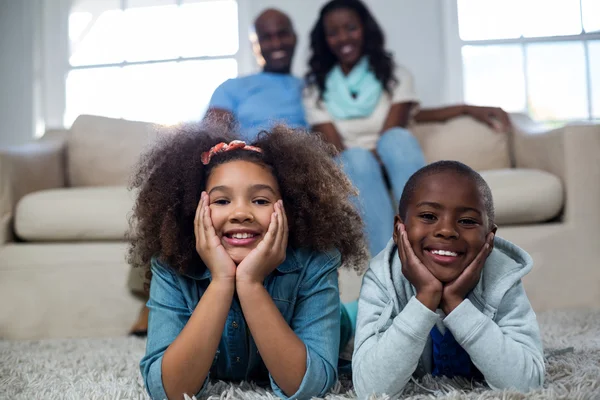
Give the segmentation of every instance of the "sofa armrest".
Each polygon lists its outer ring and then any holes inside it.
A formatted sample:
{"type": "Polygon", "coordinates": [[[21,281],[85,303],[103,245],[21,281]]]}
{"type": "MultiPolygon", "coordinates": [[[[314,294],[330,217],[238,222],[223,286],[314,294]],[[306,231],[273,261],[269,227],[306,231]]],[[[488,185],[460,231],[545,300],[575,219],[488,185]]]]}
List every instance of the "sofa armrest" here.
{"type": "Polygon", "coordinates": [[[10,240],[12,236],[10,226],[15,206],[22,197],[32,192],[54,188],[64,187],[66,182],[65,161],[64,153],[65,145],[65,139],[54,138],[56,139],[39,140],[25,145],[0,148],[0,244],[10,240]]]}
{"type": "Polygon", "coordinates": [[[564,213],[564,222],[581,224],[597,227],[600,223],[600,215],[597,211],[600,204],[600,124],[570,124],[550,131],[542,131],[539,125],[532,124],[526,125],[517,125],[514,140],[514,147],[515,163],[517,168],[531,168],[543,170],[555,175],[562,180],[565,192],[566,203],[564,213]]]}

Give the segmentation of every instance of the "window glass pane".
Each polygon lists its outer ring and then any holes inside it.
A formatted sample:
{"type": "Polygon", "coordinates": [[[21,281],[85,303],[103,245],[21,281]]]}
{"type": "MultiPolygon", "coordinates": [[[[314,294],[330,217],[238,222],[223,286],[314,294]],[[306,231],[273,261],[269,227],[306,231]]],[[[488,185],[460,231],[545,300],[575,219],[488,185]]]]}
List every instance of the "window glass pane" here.
{"type": "Polygon", "coordinates": [[[592,41],[588,43],[588,48],[589,54],[591,82],[592,106],[592,112],[594,118],[600,118],[600,41],[592,41]]]}
{"type": "Polygon", "coordinates": [[[71,65],[90,65],[122,62],[124,59],[122,43],[122,33],[123,13],[120,9],[120,0],[114,0],[100,1],[94,0],[77,1],[73,6],[69,17],[70,61],[71,65]]]}
{"type": "Polygon", "coordinates": [[[582,42],[576,42],[566,43],[555,43],[533,44],[526,46],[527,58],[527,70],[530,112],[533,118],[540,120],[555,120],[588,119],[587,89],[586,82],[584,49],[582,42]]]}
{"type": "Polygon", "coordinates": [[[517,11],[523,15],[523,36],[528,37],[569,35],[580,34],[582,30],[581,24],[580,5],[580,0],[527,0],[519,3],[519,8],[517,11]]]}
{"type": "Polygon", "coordinates": [[[237,3],[233,1],[205,1],[197,3],[183,4],[180,8],[180,18],[179,22],[181,31],[180,39],[178,42],[180,55],[184,57],[233,55],[237,52],[239,39],[238,32],[238,18],[237,3]]]}
{"type": "Polygon", "coordinates": [[[465,101],[470,104],[480,105],[497,106],[501,107],[508,111],[521,112],[526,109],[525,84],[523,69],[523,55],[521,45],[491,45],[489,46],[466,46],[462,47],[465,101]]]}
{"type": "Polygon", "coordinates": [[[589,32],[600,31],[600,0],[582,0],[582,11],[584,31],[589,32]]]}
{"type": "Polygon", "coordinates": [[[97,68],[77,70],[70,71],[66,80],[66,108],[64,120],[65,126],[70,126],[78,115],[83,114],[99,115],[118,118],[122,115],[122,103],[120,102],[122,89],[121,73],[122,69],[119,67],[111,67],[109,68],[97,68]]]}
{"type": "Polygon", "coordinates": [[[135,61],[169,59],[178,57],[177,45],[179,37],[179,11],[176,5],[170,6],[157,6],[128,8],[124,13],[124,25],[122,41],[124,42],[125,59],[128,61],[135,61]]]}
{"type": "Polygon", "coordinates": [[[197,120],[203,116],[207,108],[211,97],[214,91],[220,84],[226,80],[237,76],[237,63],[235,59],[220,59],[222,60],[200,61],[189,61],[180,63],[176,77],[175,87],[177,99],[181,99],[178,105],[178,121],[184,121],[197,120]]]}
{"type": "Polygon", "coordinates": [[[237,65],[234,59],[224,59],[222,60],[174,62],[144,65],[135,65],[124,68],[122,100],[124,105],[122,112],[123,118],[128,119],[170,124],[185,121],[199,120],[202,116],[214,89],[225,80],[237,76],[237,65]]]}
{"type": "Polygon", "coordinates": [[[521,26],[520,19],[522,6],[518,0],[507,0],[503,1],[493,0],[458,0],[458,11],[459,33],[462,40],[479,40],[513,38],[517,38],[521,36],[521,26]]]}

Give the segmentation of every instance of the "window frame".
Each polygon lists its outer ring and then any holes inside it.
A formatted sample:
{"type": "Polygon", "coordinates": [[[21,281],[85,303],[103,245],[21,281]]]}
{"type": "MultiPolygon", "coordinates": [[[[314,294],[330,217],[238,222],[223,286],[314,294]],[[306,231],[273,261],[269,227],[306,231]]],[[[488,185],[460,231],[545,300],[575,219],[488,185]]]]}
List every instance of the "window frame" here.
{"type": "MultiPolygon", "coordinates": [[[[40,122],[43,126],[35,133],[37,137],[43,135],[44,131],[50,129],[70,129],[65,124],[65,119],[67,108],[66,80],[69,72],[76,69],[86,69],[106,67],[120,67],[144,64],[205,60],[228,59],[234,59],[237,63],[237,72],[238,76],[249,73],[254,71],[254,57],[248,39],[248,33],[252,23],[248,16],[253,11],[249,0],[236,0],[238,13],[238,49],[235,54],[223,56],[178,57],[174,59],[165,59],[149,61],[127,61],[116,63],[71,66],[70,59],[69,17],[71,12],[72,0],[54,0],[50,6],[49,2],[43,2],[42,17],[40,29],[42,85],[40,92],[40,103],[41,113],[40,122]]],[[[174,0],[174,4],[179,5],[183,4],[183,0],[174,0]]],[[[120,0],[121,10],[125,4],[127,0],[120,0]]]]}
{"type": "MultiPolygon", "coordinates": [[[[447,67],[448,97],[453,102],[464,103],[464,84],[465,80],[462,53],[463,46],[517,45],[521,48],[523,56],[523,72],[525,85],[524,89],[526,102],[523,112],[531,117],[529,106],[529,95],[527,64],[527,55],[526,46],[531,44],[550,43],[577,42],[583,43],[584,53],[587,105],[587,119],[557,120],[544,120],[539,122],[550,123],[592,121],[599,120],[593,114],[593,100],[589,51],[589,42],[600,41],[600,31],[594,32],[585,32],[582,25],[582,33],[572,35],[529,37],[524,37],[505,39],[463,40],[460,36],[459,31],[458,8],[458,0],[452,0],[442,2],[443,24],[447,57],[447,67]]],[[[583,22],[582,0],[580,0],[580,17],[583,22]]]]}

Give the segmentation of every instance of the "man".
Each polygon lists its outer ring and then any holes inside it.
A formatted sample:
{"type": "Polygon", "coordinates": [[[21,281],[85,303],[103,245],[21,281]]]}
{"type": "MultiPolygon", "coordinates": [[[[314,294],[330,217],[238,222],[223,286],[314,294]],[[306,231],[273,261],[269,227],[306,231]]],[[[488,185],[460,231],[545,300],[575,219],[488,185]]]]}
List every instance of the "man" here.
{"type": "Polygon", "coordinates": [[[261,130],[270,128],[274,123],[281,122],[293,127],[307,128],[302,101],[303,81],[289,74],[296,45],[296,36],[290,18],[279,10],[268,9],[258,16],[254,24],[253,47],[259,63],[263,68],[262,72],[242,77],[227,80],[216,89],[211,99],[205,119],[209,121],[225,122],[230,126],[235,126],[245,139],[253,139],[261,130]]]}
{"type": "MultiPolygon", "coordinates": [[[[262,72],[242,77],[227,80],[216,89],[211,99],[205,120],[212,123],[224,123],[231,127],[236,127],[242,136],[249,140],[255,137],[261,130],[266,129],[279,122],[294,127],[309,128],[305,118],[302,97],[303,80],[290,75],[292,61],[297,40],[290,18],[282,12],[274,9],[267,9],[258,16],[254,23],[254,31],[251,37],[255,54],[258,62],[263,68],[262,72]]],[[[140,271],[131,271],[129,286],[134,292],[147,297],[147,286],[140,271]]],[[[130,333],[139,336],[146,336],[148,324],[148,309],[144,306],[137,320],[131,328],[130,333]]]]}

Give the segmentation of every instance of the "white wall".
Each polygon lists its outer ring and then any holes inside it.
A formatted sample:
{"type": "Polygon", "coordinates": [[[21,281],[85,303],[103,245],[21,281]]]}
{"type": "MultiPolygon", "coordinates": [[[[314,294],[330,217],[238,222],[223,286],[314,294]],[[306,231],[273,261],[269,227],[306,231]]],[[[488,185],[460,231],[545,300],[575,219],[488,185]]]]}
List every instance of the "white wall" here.
{"type": "MultiPolygon", "coordinates": [[[[28,142],[37,131],[43,131],[44,125],[52,129],[61,125],[65,102],[64,83],[68,53],[68,13],[70,0],[0,0],[0,146],[28,142]]],[[[384,29],[387,40],[387,48],[394,53],[397,62],[403,64],[412,71],[416,79],[417,90],[424,106],[434,106],[448,102],[452,97],[450,88],[460,87],[460,81],[452,78],[448,66],[452,52],[445,48],[444,28],[447,17],[439,0],[366,0],[367,4],[384,29]]],[[[308,34],[316,20],[320,8],[328,0],[238,0],[240,30],[239,71],[241,75],[255,72],[257,68],[248,39],[248,31],[255,17],[265,8],[276,7],[289,14],[294,22],[299,39],[293,70],[296,75],[305,74],[308,55],[308,34]]]]}
{"type": "MultiPolygon", "coordinates": [[[[364,0],[386,34],[387,47],[395,56],[395,60],[409,69],[415,76],[418,95],[421,97],[423,106],[437,106],[447,101],[446,65],[443,32],[443,10],[439,0],[364,0]]],[[[286,12],[292,19],[299,38],[293,69],[296,74],[304,74],[308,57],[309,32],[316,21],[320,9],[328,0],[245,0],[239,0],[241,19],[243,14],[247,16],[245,23],[240,20],[240,75],[256,71],[256,67],[246,34],[254,18],[265,8],[274,7],[286,12]]]]}
{"type": "Polygon", "coordinates": [[[35,76],[39,71],[39,54],[37,50],[37,32],[36,27],[39,22],[38,4],[37,0],[0,0],[0,145],[13,145],[27,142],[32,138],[35,132],[35,126],[36,116],[39,109],[36,93],[38,81],[35,76]]]}

